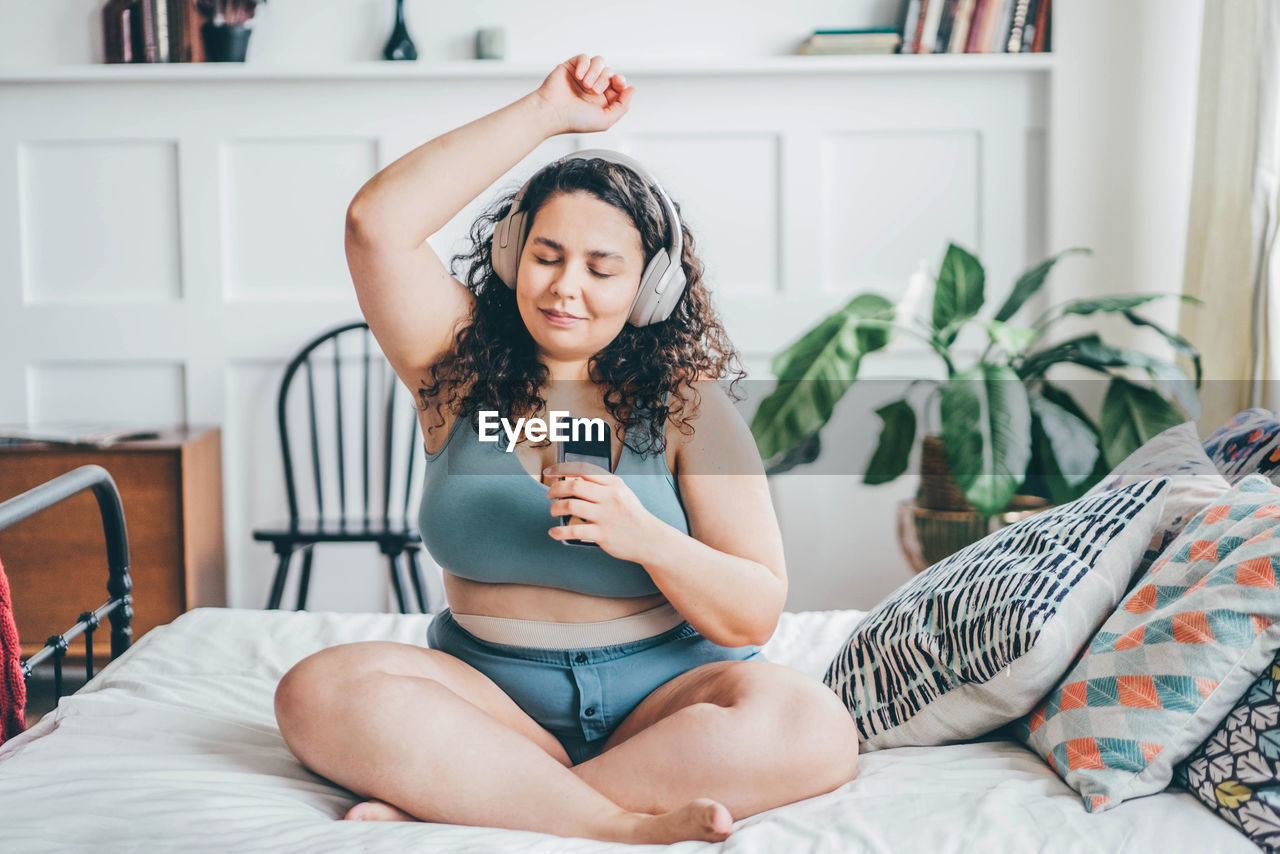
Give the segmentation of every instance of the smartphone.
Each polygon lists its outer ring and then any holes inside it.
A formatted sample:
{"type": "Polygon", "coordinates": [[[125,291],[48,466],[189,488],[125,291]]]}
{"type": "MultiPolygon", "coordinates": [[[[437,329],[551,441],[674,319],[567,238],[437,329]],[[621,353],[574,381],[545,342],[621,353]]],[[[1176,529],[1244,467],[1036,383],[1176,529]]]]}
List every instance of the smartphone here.
{"type": "MultiPolygon", "coordinates": [[[[576,441],[572,438],[573,432],[571,427],[569,440],[557,444],[557,462],[584,462],[596,465],[607,471],[611,471],[612,456],[611,451],[611,432],[605,429],[603,438],[583,438],[576,441]]],[[[567,545],[600,548],[594,541],[576,539],[560,540],[567,545]]],[[[561,525],[577,524],[582,522],[581,518],[564,514],[561,518],[561,525]]],[[[586,419],[580,419],[586,423],[578,432],[584,436],[599,431],[592,431],[586,419]]],[[[579,419],[571,419],[571,423],[576,423],[579,419]]]]}

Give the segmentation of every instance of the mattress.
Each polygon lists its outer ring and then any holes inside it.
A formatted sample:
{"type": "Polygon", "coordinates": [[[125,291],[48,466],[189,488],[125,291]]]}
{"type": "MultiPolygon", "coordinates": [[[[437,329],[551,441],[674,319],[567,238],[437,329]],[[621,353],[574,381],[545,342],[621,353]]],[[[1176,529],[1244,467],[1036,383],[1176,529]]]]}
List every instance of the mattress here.
{"type": "MultiPolygon", "coordinates": [[[[1087,851],[1166,852],[1183,850],[1256,851],[1254,846],[1187,793],[1175,790],[1129,802],[1099,815],[1086,814],[1077,795],[1034,755],[1013,741],[993,739],[943,747],[890,749],[863,755],[859,777],[836,791],[744,818],[723,843],[686,842],[673,846],[634,846],[511,830],[431,823],[378,823],[337,821],[358,798],[305,769],[288,751],[274,722],[273,690],[281,675],[300,658],[331,644],[381,638],[424,645],[429,616],[208,609],[197,609],[151,632],[28,731],[0,747],[0,838],[5,852],[82,850],[303,851],[633,852],[637,851],[814,852],[1087,851]]],[[[862,614],[856,611],[785,612],[765,656],[820,678],[839,644],[862,614]]]]}

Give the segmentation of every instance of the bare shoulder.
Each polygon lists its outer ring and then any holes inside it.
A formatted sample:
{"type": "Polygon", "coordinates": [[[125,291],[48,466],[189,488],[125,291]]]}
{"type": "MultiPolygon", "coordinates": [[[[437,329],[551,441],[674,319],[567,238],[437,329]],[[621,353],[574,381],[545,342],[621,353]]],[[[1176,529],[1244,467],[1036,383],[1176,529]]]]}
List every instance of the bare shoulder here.
{"type": "Polygon", "coordinates": [[[684,474],[751,474],[763,472],[755,442],[748,425],[724,386],[708,375],[702,375],[694,383],[695,395],[689,395],[676,417],[679,422],[688,419],[690,432],[676,428],[677,461],[684,474]]]}

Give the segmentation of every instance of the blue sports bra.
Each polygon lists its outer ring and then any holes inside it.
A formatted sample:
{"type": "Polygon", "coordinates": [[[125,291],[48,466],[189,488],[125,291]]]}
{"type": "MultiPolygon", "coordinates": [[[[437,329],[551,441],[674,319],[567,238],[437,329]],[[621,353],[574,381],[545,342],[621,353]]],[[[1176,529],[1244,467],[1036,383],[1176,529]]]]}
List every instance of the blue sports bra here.
{"type": "MultiPolygon", "coordinates": [[[[508,453],[496,442],[481,442],[468,416],[457,416],[443,447],[434,454],[426,454],[425,481],[419,512],[419,530],[428,552],[441,567],[456,575],[479,582],[531,584],[615,598],[652,595],[661,592],[640,564],[615,558],[602,549],[570,546],[549,537],[548,530],[559,522],[550,512],[549,488],[527,472],[514,452],[508,453]]],[[[616,472],[650,512],[687,535],[688,524],[675,479],[662,452],[642,456],[623,444],[616,472]]]]}

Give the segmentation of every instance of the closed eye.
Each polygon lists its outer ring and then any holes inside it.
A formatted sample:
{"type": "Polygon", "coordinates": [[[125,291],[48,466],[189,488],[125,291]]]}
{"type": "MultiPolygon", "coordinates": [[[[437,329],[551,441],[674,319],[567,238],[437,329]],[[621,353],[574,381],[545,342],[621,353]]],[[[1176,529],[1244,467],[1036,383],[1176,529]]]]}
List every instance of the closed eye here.
{"type": "MultiPolygon", "coordinates": [[[[541,265],[548,266],[559,264],[559,259],[545,259],[539,256],[534,256],[535,262],[541,265]]],[[[602,273],[589,268],[589,272],[596,278],[605,279],[613,277],[613,274],[602,273]]]]}

